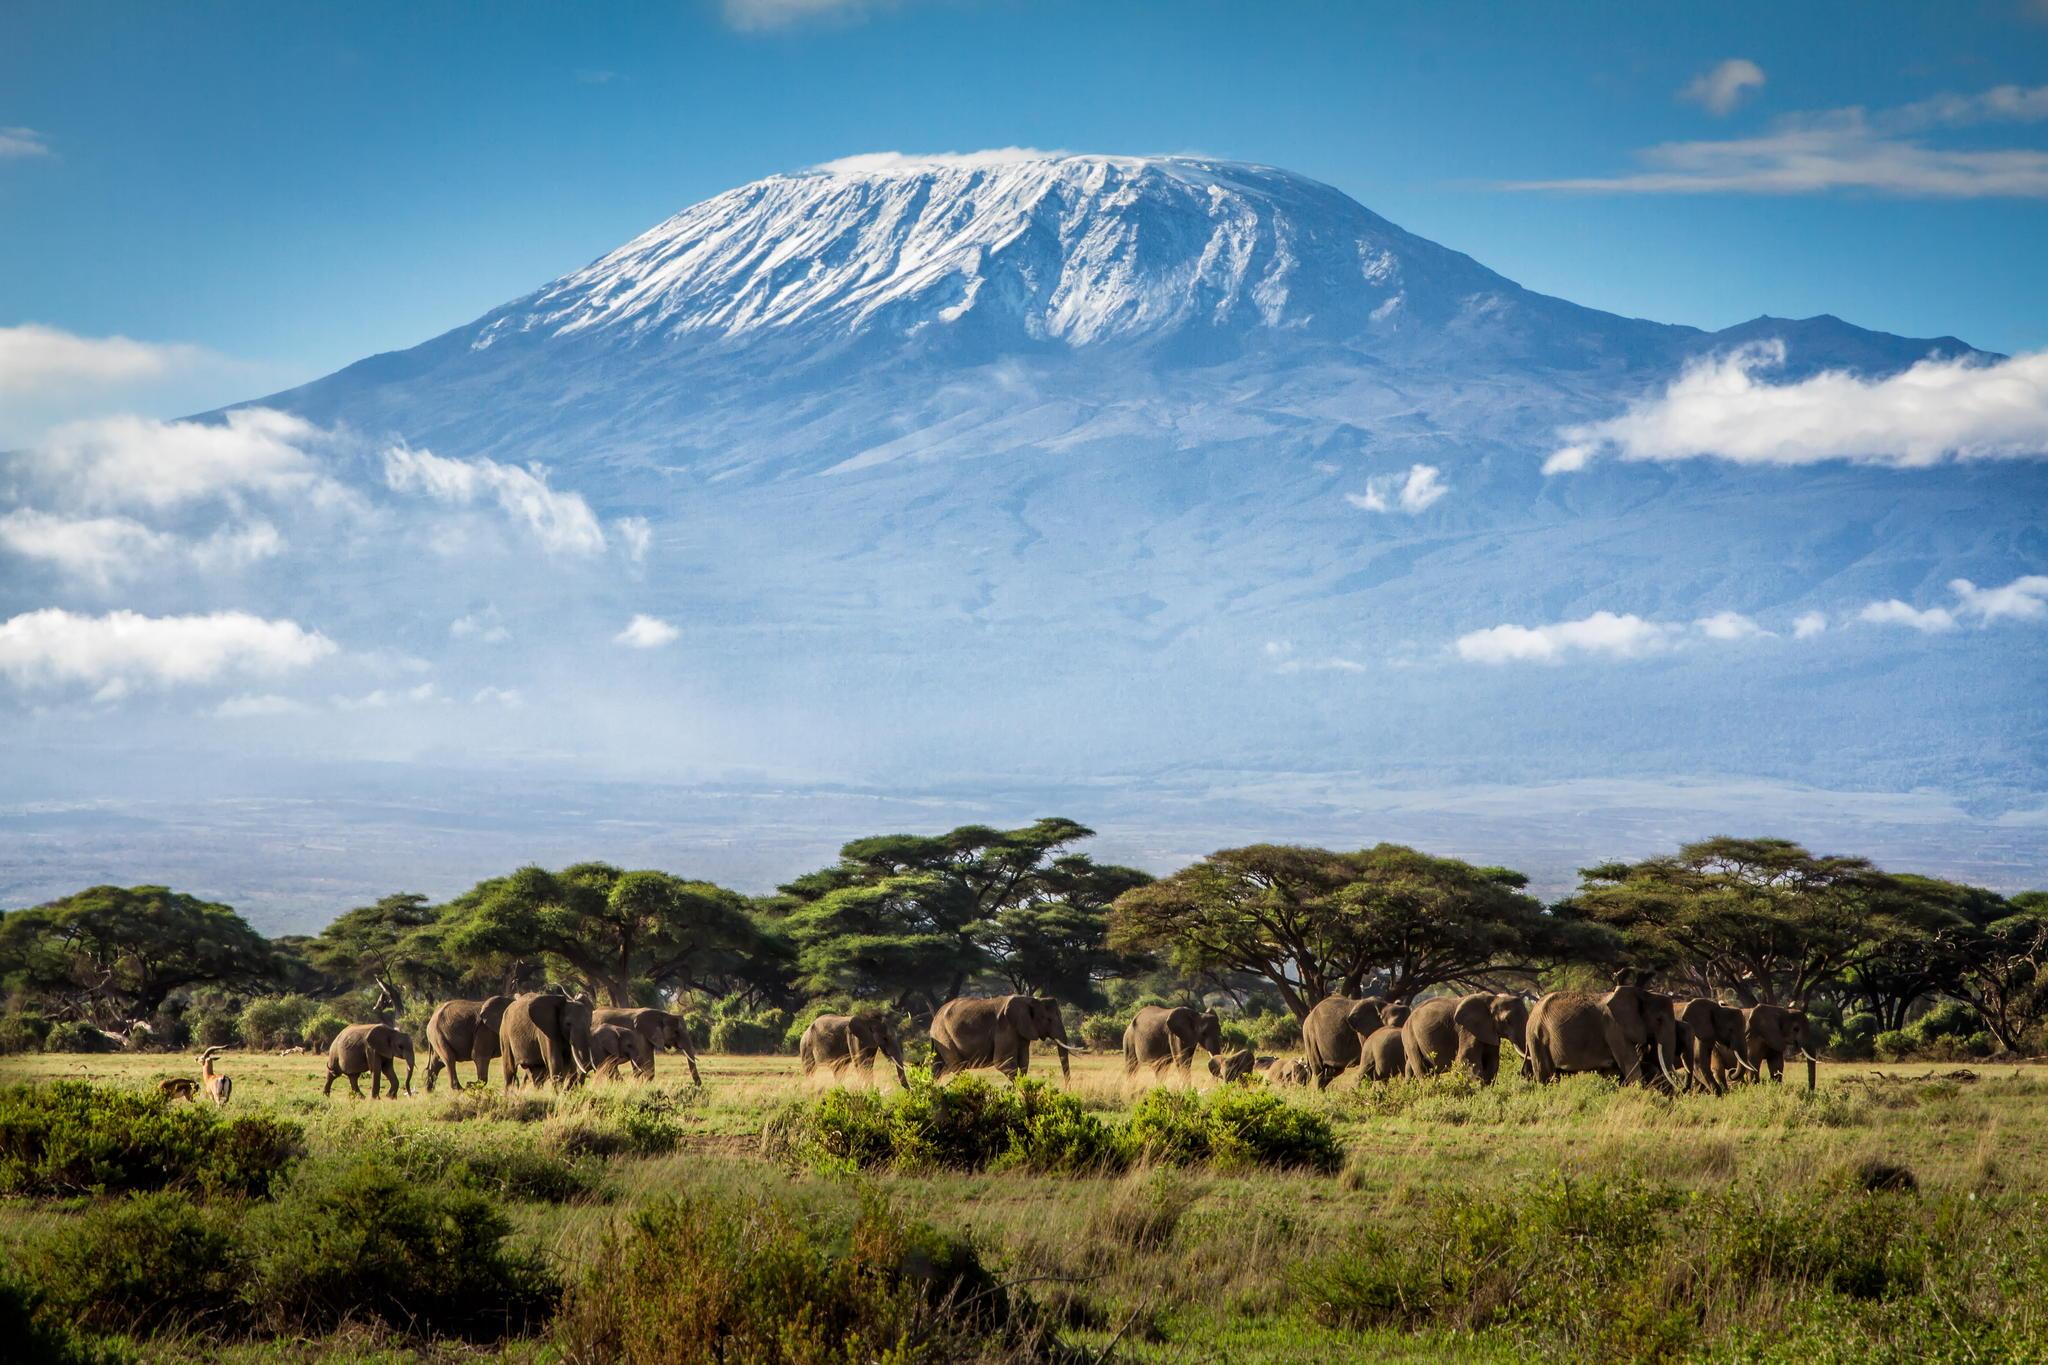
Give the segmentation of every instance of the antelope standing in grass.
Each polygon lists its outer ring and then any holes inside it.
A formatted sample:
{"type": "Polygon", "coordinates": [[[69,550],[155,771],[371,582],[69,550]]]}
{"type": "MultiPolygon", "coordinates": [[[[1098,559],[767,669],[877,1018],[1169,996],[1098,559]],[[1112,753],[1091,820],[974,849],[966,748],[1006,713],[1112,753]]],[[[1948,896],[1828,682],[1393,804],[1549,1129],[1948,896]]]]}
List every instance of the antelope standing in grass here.
{"type": "Polygon", "coordinates": [[[201,1057],[202,1067],[201,1087],[217,1105],[224,1106],[229,1102],[233,1084],[232,1078],[215,1070],[214,1061],[216,1054],[225,1051],[224,1047],[216,1046],[207,1048],[201,1057]]]}

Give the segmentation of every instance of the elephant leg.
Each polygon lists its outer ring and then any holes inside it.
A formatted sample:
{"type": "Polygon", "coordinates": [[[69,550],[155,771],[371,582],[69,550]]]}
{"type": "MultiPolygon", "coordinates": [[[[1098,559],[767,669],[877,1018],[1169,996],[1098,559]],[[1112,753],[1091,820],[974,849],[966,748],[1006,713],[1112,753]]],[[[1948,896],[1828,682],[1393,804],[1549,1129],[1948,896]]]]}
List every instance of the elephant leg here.
{"type": "Polygon", "coordinates": [[[358,1073],[345,1073],[355,1099],[363,1098],[358,1078],[358,1073]]]}
{"type": "Polygon", "coordinates": [[[330,1068],[323,1089],[323,1096],[331,1096],[331,1092],[334,1081],[338,1077],[339,1073],[330,1068]]]}

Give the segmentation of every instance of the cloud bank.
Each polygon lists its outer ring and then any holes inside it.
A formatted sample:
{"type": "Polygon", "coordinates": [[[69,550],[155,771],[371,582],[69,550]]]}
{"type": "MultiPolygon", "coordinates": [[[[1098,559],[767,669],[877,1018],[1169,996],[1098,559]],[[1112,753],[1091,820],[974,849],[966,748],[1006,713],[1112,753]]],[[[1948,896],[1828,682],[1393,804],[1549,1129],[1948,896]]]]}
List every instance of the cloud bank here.
{"type": "Polygon", "coordinates": [[[205,684],[230,675],[278,675],[305,667],[336,652],[334,642],[287,619],[269,620],[236,610],[202,615],[151,617],[124,610],[93,617],[53,608],[20,614],[0,624],[0,673],[22,689],[80,684],[97,688],[102,698],[116,697],[136,686],[205,684]]]}
{"type": "Polygon", "coordinates": [[[202,348],[191,345],[146,343],[119,336],[91,338],[36,324],[0,326],[0,393],[28,394],[54,387],[73,388],[115,385],[159,378],[178,369],[218,360],[202,348]]]}
{"type": "Polygon", "coordinates": [[[70,517],[19,507],[0,516],[0,549],[51,565],[65,575],[102,589],[165,568],[186,565],[203,571],[240,568],[278,554],[284,549],[284,538],[273,525],[260,519],[221,528],[202,540],[192,540],[156,530],[125,516],[70,517]]]}
{"type": "Polygon", "coordinates": [[[1782,341],[1754,344],[1693,364],[1660,395],[1639,402],[1618,418],[1561,429],[1562,444],[1542,466],[1547,474],[1577,471],[1603,455],[1644,462],[1713,457],[1746,464],[1797,465],[1843,460],[1900,468],[1922,468],[1945,461],[2048,457],[2048,351],[2023,355],[2001,362],[1929,359],[1887,378],[1868,379],[1841,372],[1824,373],[1794,383],[1774,385],[1758,377],[1786,359],[1782,341]]]}
{"type": "Polygon", "coordinates": [[[1639,657],[1669,647],[1675,629],[1634,615],[1600,611],[1578,620],[1534,627],[1506,624],[1467,633],[1455,641],[1457,655],[1466,661],[1497,665],[1513,662],[1560,662],[1573,654],[1628,658],[1639,657]]]}
{"type": "MultiPolygon", "coordinates": [[[[1793,115],[1777,121],[1768,132],[1750,138],[1663,143],[1636,153],[1645,170],[1618,175],[1507,182],[1502,189],[1627,193],[1747,193],[1793,195],[1853,190],[1917,197],[2048,197],[2048,150],[1951,146],[1935,140],[1935,136],[1987,123],[2028,123],[2048,119],[2048,87],[2004,86],[1969,95],[1947,95],[1875,113],[1859,106],[1793,115]]],[[[1721,88],[1708,81],[1707,94],[1721,88]]]]}
{"type": "Polygon", "coordinates": [[[296,416],[258,407],[229,412],[222,424],[156,420],[132,416],[108,417],[66,424],[20,458],[20,468],[33,479],[75,504],[90,507],[140,506],[160,509],[211,497],[244,492],[284,494],[338,490],[307,451],[331,442],[332,434],[296,416]]]}
{"type": "Polygon", "coordinates": [[[18,126],[0,127],[0,160],[38,158],[53,156],[45,136],[32,128],[18,126]]]}
{"type": "Polygon", "coordinates": [[[421,494],[446,504],[463,505],[492,501],[507,518],[523,526],[551,553],[586,555],[600,553],[607,543],[598,519],[581,495],[548,486],[545,468],[508,466],[483,457],[456,460],[401,446],[389,449],[384,456],[386,485],[395,491],[421,494]]]}

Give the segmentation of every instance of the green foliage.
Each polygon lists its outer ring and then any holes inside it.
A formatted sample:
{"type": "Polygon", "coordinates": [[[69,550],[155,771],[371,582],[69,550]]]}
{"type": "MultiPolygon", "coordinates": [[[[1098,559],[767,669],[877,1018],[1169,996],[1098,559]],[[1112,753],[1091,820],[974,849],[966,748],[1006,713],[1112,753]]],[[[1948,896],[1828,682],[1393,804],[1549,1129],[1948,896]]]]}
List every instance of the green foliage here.
{"type": "Polygon", "coordinates": [[[28,1011],[12,1011],[0,1017],[0,1056],[41,1051],[52,1026],[40,1014],[28,1011]]]}
{"type": "Polygon", "coordinates": [[[238,1013],[220,1006],[210,1005],[192,1008],[185,1016],[191,1044],[202,1048],[218,1046],[226,1047],[238,1045],[241,1041],[238,1013]]]}
{"type": "Polygon", "coordinates": [[[319,1008],[314,1001],[302,995],[260,996],[244,1006],[238,1021],[238,1031],[244,1046],[265,1050],[273,1050],[302,1044],[306,1024],[319,1008]]]}
{"type": "Polygon", "coordinates": [[[796,1101],[770,1123],[763,1145],[770,1154],[840,1169],[866,1169],[889,1166],[901,1169],[947,1168],[978,1170],[1000,1165],[1044,1173],[1083,1174],[1123,1169],[1129,1152],[1119,1132],[1070,1093],[1031,1079],[1002,1087],[972,1075],[940,1087],[922,1073],[913,1073],[911,1087],[886,1096],[873,1091],[833,1089],[812,1102],[796,1101]]]}
{"type": "Polygon", "coordinates": [[[210,1106],[171,1103],[155,1094],[62,1081],[42,1085],[12,1085],[0,1090],[0,1193],[42,1195],[152,1190],[173,1187],[215,1195],[262,1194],[302,1150],[303,1131],[295,1124],[261,1112],[224,1119],[210,1106]]]}
{"type": "Polygon", "coordinates": [[[1174,1165],[1212,1164],[1225,1169],[1257,1166],[1306,1169],[1323,1173],[1335,1172],[1343,1162],[1343,1152],[1330,1122],[1320,1114],[1289,1103],[1267,1090],[1234,1087],[1203,1094],[1186,1090],[1153,1089],[1132,1109],[1128,1138],[1152,1162],[1174,1165]]]}
{"type": "Polygon", "coordinates": [[[44,1040],[44,1051],[64,1053],[106,1053],[118,1050],[118,1044],[99,1029],[83,1022],[65,1021],[51,1027],[44,1040]]]}
{"type": "Polygon", "coordinates": [[[898,1365],[985,1357],[990,1344],[1008,1348],[1002,1359],[1035,1358],[1047,1344],[1023,1328],[1028,1315],[981,1262],[970,1243],[940,1235],[872,1200],[850,1227],[824,1226],[773,1203],[697,1197],[651,1205],[606,1240],[588,1271],[572,1285],[557,1321],[556,1340],[567,1359],[641,1365],[708,1360],[854,1365],[883,1360],[898,1365]]]}
{"type": "Polygon", "coordinates": [[[269,978],[278,965],[268,943],[231,909],[157,886],[127,888],[97,886],[48,904],[0,917],[0,974],[22,988],[59,998],[115,1002],[122,1018],[154,1015],[172,991],[198,983],[257,984],[269,978]]]}
{"type": "MultiPolygon", "coordinates": [[[[325,1052],[339,1033],[348,1026],[348,1021],[332,1010],[323,1007],[317,1009],[306,1018],[300,1027],[299,1040],[302,1045],[316,1052],[325,1052]]],[[[425,1033],[424,1027],[413,1030],[413,1036],[423,1038],[425,1033]]]]}
{"type": "Polygon", "coordinates": [[[794,1023],[790,1012],[779,1009],[748,1009],[737,997],[728,997],[714,1006],[709,1019],[707,1043],[710,1052],[734,1055],[771,1055],[795,1050],[795,1044],[788,1040],[794,1023]]]}
{"type": "Polygon", "coordinates": [[[528,866],[507,877],[483,882],[447,907],[443,950],[457,958],[549,959],[590,984],[614,1005],[631,1005],[637,982],[693,988],[734,971],[739,964],[772,949],[752,921],[747,898],[719,886],[652,871],[624,871],[602,863],[584,863],[555,872],[528,866]]]}
{"type": "Polygon", "coordinates": [[[121,1365],[127,1358],[125,1354],[85,1338],[59,1313],[44,1311],[44,1297],[32,1286],[6,1273],[0,1273],[0,1342],[7,1342],[8,1358],[17,1365],[121,1365]]]}
{"type": "Polygon", "coordinates": [[[97,1205],[31,1246],[23,1259],[30,1278],[41,1286],[49,1307],[79,1326],[98,1332],[145,1332],[197,1325],[231,1307],[237,1300],[241,1271],[228,1216],[201,1206],[180,1192],[162,1191],[97,1205]]]}
{"type": "Polygon", "coordinates": [[[1361,995],[1368,980],[1384,981],[1387,995],[1405,997],[1442,982],[1604,953],[1606,932],[1577,920],[1554,917],[1522,890],[1527,879],[1506,869],[1479,867],[1388,843],[1350,854],[1309,847],[1265,844],[1219,851],[1164,879],[1124,894],[1111,912],[1111,943],[1121,948],[1158,950],[1184,973],[1244,971],[1265,979],[1300,1016],[1326,995],[1361,995]]]}
{"type": "Polygon", "coordinates": [[[560,1288],[539,1256],[506,1248],[511,1222],[491,1198],[472,1189],[414,1179],[381,1154],[362,1153],[348,1159],[303,1163],[271,1202],[251,1210],[240,1234],[247,1265],[246,1299],[272,1330],[325,1331],[346,1320],[378,1319],[396,1328],[487,1339],[523,1330],[545,1317],[560,1288]]]}
{"type": "Polygon", "coordinates": [[[1105,911],[1117,895],[1148,880],[1142,872],[1096,864],[1084,855],[1060,851],[1093,832],[1070,820],[1050,818],[1011,831],[968,825],[938,836],[897,835],[858,840],[843,846],[838,864],[785,884],[772,907],[796,952],[797,985],[810,994],[921,1002],[929,1010],[951,998],[978,976],[997,975],[1019,992],[1047,993],[1082,1004],[1097,1002],[1100,978],[1123,968],[1126,959],[1105,947],[1105,911]]]}

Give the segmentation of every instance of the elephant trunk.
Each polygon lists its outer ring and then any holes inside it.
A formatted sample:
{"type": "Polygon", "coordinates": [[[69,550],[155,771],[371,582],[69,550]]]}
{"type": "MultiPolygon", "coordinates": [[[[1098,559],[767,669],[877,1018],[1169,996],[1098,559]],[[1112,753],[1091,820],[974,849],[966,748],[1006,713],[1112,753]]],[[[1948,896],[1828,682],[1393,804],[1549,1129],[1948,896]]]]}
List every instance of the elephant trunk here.
{"type": "Polygon", "coordinates": [[[409,1045],[403,1055],[406,1065],[404,1084],[404,1091],[409,1096],[413,1094],[412,1083],[415,1065],[414,1049],[409,1045]]]}

